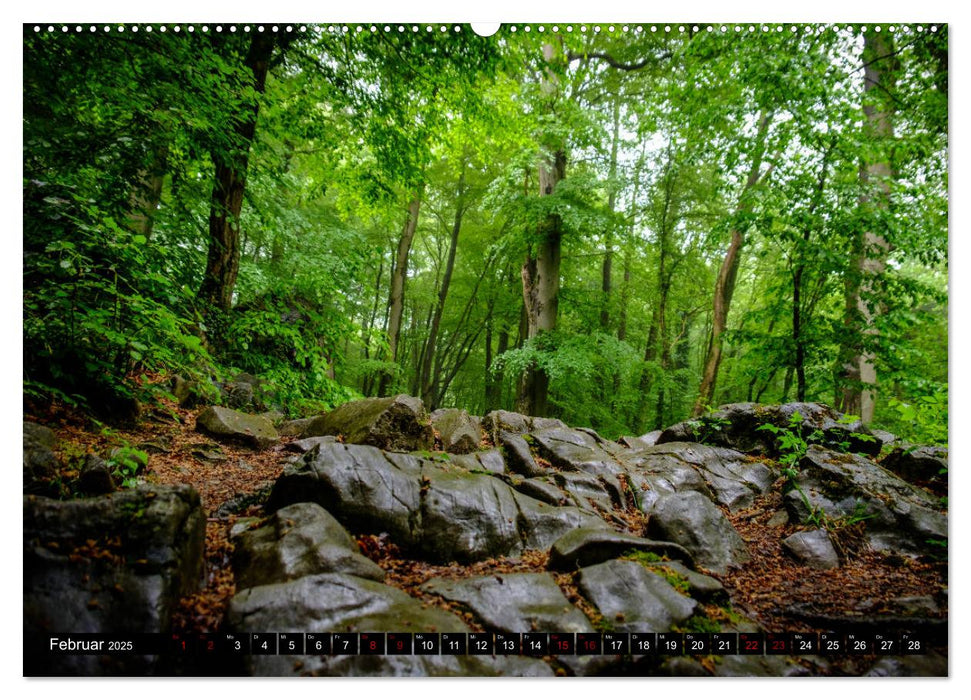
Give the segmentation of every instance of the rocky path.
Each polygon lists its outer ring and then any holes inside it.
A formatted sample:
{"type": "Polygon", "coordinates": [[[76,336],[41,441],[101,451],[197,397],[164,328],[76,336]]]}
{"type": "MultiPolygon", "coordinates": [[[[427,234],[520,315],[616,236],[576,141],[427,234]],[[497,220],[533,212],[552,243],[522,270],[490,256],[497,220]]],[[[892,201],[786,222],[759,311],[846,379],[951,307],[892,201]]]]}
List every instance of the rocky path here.
{"type": "MultiPolygon", "coordinates": [[[[556,422],[499,412],[480,420],[458,411],[420,419],[421,406],[398,404],[362,416],[347,408],[315,423],[304,421],[269,431],[257,442],[196,430],[199,412],[171,406],[134,429],[96,432],[71,412],[33,417],[55,429],[63,483],[72,483],[71,468],[84,453],[108,454],[120,444],[151,453],[142,483],[194,487],[205,512],[205,582],[202,589],[182,598],[172,618],[172,631],[194,634],[240,628],[241,620],[272,627],[289,615],[275,606],[280,599],[308,620],[330,613],[315,607],[322,591],[340,591],[378,616],[403,615],[435,629],[580,631],[638,629],[821,631],[835,627],[919,620],[925,629],[947,629],[947,567],[921,539],[942,527],[933,495],[908,485],[862,458],[832,460],[826,452],[805,456],[798,491],[830,519],[807,525],[766,445],[732,434],[732,421],[753,429],[729,414],[704,435],[714,446],[695,443],[697,426],[673,426],[664,445],[632,437],[618,444],[556,422]],[[865,502],[868,516],[855,521],[831,491],[838,478],[845,479],[856,510],[865,502]],[[614,591],[619,582],[637,593],[637,604],[614,591]],[[902,509],[910,513],[906,524],[894,519],[902,509]]],[[[788,666],[738,667],[697,660],[706,673],[856,675],[885,665],[875,657],[791,660],[788,666]]],[[[548,659],[546,665],[524,664],[503,673],[585,675],[609,670],[573,659],[548,659]]],[[[248,670],[260,674],[368,672],[366,668],[298,660],[288,667],[278,661],[248,670]]],[[[490,674],[498,669],[488,666],[399,665],[372,667],[376,674],[490,674]]],[[[681,674],[680,661],[628,672],[681,674]]],[[[840,444],[839,426],[820,413],[830,444],[840,444]]]]}

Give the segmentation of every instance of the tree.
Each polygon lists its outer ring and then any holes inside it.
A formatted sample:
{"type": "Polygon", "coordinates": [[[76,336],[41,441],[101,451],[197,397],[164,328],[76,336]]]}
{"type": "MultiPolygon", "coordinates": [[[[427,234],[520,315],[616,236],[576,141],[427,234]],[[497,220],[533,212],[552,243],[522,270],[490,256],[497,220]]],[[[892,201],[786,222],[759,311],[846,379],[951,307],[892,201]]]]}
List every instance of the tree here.
{"type": "Polygon", "coordinates": [[[264,91],[271,58],[276,44],[275,36],[268,32],[253,32],[243,64],[249,85],[240,85],[241,93],[247,93],[249,99],[244,98],[240,117],[234,127],[233,152],[214,151],[212,155],[215,169],[208,228],[209,248],[206,266],[197,299],[205,306],[227,312],[232,306],[233,296],[239,269],[239,223],[245,189],[250,148],[255,135],[260,106],[259,99],[264,91]]]}
{"type": "Polygon", "coordinates": [[[860,231],[854,243],[854,268],[847,277],[846,294],[846,316],[847,338],[852,340],[844,347],[844,384],[840,407],[845,412],[860,416],[866,424],[873,420],[877,377],[872,338],[877,332],[875,318],[880,312],[880,298],[881,281],[890,247],[885,232],[891,191],[892,169],[888,154],[888,147],[893,138],[893,104],[897,65],[892,39],[887,33],[871,31],[865,34],[862,58],[864,73],[863,108],[865,119],[864,134],[871,140],[872,150],[864,159],[860,169],[861,184],[864,190],[860,203],[865,221],[870,224],[860,231]]]}

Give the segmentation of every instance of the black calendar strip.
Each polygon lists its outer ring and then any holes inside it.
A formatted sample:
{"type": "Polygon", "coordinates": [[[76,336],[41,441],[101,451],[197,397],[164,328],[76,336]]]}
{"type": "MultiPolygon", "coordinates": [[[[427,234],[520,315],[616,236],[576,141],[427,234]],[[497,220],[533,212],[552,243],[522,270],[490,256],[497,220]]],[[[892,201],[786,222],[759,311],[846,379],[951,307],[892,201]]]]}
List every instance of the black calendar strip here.
{"type": "Polygon", "coordinates": [[[836,633],[703,633],[691,632],[629,633],[615,632],[593,633],[532,632],[518,633],[356,632],[285,632],[227,633],[186,635],[178,634],[64,634],[41,636],[25,641],[25,647],[36,653],[55,655],[259,655],[494,655],[541,656],[604,655],[658,656],[805,655],[924,655],[930,646],[945,646],[947,640],[932,640],[923,635],[906,632],[846,632],[836,633]]]}

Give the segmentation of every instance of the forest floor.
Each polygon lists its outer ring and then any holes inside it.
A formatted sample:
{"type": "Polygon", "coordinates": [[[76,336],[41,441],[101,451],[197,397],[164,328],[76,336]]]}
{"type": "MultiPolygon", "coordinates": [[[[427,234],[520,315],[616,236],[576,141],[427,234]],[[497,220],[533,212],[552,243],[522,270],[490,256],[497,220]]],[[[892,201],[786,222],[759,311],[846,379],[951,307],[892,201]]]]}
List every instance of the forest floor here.
{"type": "MultiPolygon", "coordinates": [[[[40,414],[25,413],[24,418],[47,425],[57,433],[61,461],[69,465],[88,452],[107,455],[113,447],[152,445],[148,470],[143,476],[155,484],[189,484],[199,492],[206,515],[206,585],[201,591],[184,599],[174,622],[174,631],[188,633],[218,632],[236,587],[231,565],[230,529],[239,518],[262,515],[258,501],[283,470],[292,454],[282,448],[296,438],[282,438],[280,444],[263,452],[222,443],[217,449],[222,455],[213,460],[213,440],[195,430],[195,412],[170,404],[129,428],[100,429],[79,411],[56,406],[40,414]],[[227,503],[242,504],[229,513],[219,509],[227,503]],[[245,506],[248,497],[258,503],[245,506]]],[[[732,610],[758,623],[768,632],[822,632],[817,620],[862,618],[896,613],[890,602],[897,599],[933,599],[940,607],[932,616],[947,620],[948,565],[946,561],[918,560],[870,551],[862,543],[861,522],[835,534],[843,565],[825,572],[798,565],[781,547],[781,538],[800,528],[769,526],[768,521],[783,503],[780,491],[775,488],[748,509],[727,516],[749,546],[752,558],[745,566],[718,577],[730,594],[732,610]]],[[[467,565],[435,565],[407,558],[385,537],[357,534],[360,550],[386,570],[386,582],[431,605],[443,607],[464,617],[472,630],[482,631],[467,612],[441,598],[421,592],[420,586],[433,577],[458,578],[488,574],[546,571],[547,553],[530,550],[517,559],[501,557],[467,565]]],[[[569,573],[554,576],[569,599],[595,621],[599,616],[578,592],[569,573]]]]}

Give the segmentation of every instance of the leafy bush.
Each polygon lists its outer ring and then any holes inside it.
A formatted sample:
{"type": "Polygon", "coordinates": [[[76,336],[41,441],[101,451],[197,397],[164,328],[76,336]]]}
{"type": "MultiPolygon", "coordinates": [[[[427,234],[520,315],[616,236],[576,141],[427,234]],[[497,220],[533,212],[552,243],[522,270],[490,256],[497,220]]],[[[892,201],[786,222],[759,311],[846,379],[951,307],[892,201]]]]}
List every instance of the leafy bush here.
{"type": "Polygon", "coordinates": [[[148,243],[144,235],[136,235],[119,225],[113,217],[77,194],[73,188],[32,182],[25,184],[24,241],[24,389],[26,398],[49,400],[53,398],[84,405],[101,414],[130,413],[122,407],[133,400],[150,402],[162,389],[147,380],[148,374],[178,371],[191,377],[208,357],[199,337],[193,332],[195,319],[190,317],[190,297],[149,263],[148,243]]]}

